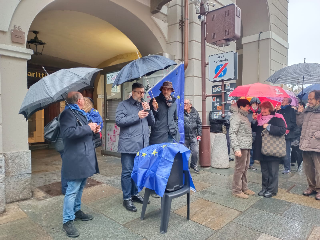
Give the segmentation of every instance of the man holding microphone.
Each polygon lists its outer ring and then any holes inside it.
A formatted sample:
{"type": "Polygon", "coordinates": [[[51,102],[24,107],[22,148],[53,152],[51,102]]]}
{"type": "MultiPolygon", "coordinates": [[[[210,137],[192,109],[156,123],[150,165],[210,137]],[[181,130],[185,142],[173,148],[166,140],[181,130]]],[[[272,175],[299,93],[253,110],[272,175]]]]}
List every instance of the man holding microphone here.
{"type": "Polygon", "coordinates": [[[137,187],[131,176],[134,164],[134,159],[137,153],[138,152],[149,145],[149,126],[153,126],[155,122],[153,114],[150,110],[149,104],[143,100],[145,92],[144,86],[139,83],[134,83],[132,86],[132,95],[130,98],[119,103],[116,112],[116,125],[120,127],[120,131],[118,147],[118,152],[121,153],[122,172],[121,177],[121,183],[123,194],[123,206],[129,211],[137,212],[137,210],[133,203],[134,202],[143,203],[143,197],[139,195],[137,187]]]}

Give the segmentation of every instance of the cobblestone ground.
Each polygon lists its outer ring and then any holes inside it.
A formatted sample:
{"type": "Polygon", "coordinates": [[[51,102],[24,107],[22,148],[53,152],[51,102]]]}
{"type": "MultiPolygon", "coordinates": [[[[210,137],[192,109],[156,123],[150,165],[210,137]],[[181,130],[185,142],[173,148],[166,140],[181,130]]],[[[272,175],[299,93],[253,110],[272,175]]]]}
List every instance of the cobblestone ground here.
{"type": "MultiPolygon", "coordinates": [[[[248,240],[301,239],[320,239],[320,201],[315,201],[314,196],[308,197],[300,195],[306,187],[306,179],[304,174],[295,171],[295,166],[291,175],[283,175],[279,172],[279,194],[273,198],[267,199],[255,195],[246,200],[233,197],[231,193],[231,185],[234,168],[232,161],[230,169],[215,169],[211,168],[201,169],[200,174],[191,173],[198,192],[191,194],[191,221],[186,220],[186,195],[173,200],[168,231],[166,234],[160,234],[160,199],[152,198],[147,210],[145,220],[140,220],[141,205],[137,204],[138,212],[134,213],[126,211],[122,205],[122,195],[120,181],[121,166],[119,158],[99,155],[98,157],[101,174],[91,177],[102,184],[85,189],[83,197],[83,210],[94,215],[94,220],[87,222],[75,222],[81,234],[78,239],[188,239],[244,239],[248,240]]],[[[44,239],[68,239],[62,229],[62,195],[53,197],[40,190],[39,187],[60,181],[60,174],[61,160],[59,154],[52,150],[38,150],[32,152],[32,172],[33,198],[25,201],[8,204],[6,213],[0,215],[0,239],[12,240],[21,239],[25,240],[44,239]]],[[[254,165],[259,169],[255,171],[249,170],[248,176],[249,186],[253,191],[258,192],[261,186],[261,176],[259,165],[254,165]]]]}

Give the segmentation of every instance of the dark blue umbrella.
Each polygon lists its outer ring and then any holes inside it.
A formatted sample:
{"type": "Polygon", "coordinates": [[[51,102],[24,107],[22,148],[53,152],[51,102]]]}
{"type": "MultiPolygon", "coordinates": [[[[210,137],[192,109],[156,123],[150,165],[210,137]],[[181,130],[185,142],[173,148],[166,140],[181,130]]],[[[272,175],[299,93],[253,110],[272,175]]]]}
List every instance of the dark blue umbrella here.
{"type": "Polygon", "coordinates": [[[163,70],[177,63],[163,56],[155,55],[150,55],[138,59],[131,62],[121,69],[116,78],[113,84],[113,86],[119,85],[123,83],[131,81],[139,78],[143,76],[151,74],[159,70],[163,70]]]}
{"type": "Polygon", "coordinates": [[[298,94],[298,98],[304,101],[307,101],[308,99],[308,94],[312,91],[316,90],[320,90],[320,84],[313,84],[309,86],[304,89],[298,94]]]}

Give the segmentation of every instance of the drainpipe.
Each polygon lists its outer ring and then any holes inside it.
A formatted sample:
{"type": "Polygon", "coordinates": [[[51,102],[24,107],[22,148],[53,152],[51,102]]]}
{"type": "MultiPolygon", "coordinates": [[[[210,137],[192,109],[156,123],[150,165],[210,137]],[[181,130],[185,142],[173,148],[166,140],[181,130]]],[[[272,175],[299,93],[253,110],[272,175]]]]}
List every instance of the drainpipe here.
{"type": "Polygon", "coordinates": [[[189,0],[185,0],[184,6],[185,14],[184,13],[185,18],[184,25],[184,69],[186,72],[186,70],[188,66],[188,59],[189,41],[189,0]]]}

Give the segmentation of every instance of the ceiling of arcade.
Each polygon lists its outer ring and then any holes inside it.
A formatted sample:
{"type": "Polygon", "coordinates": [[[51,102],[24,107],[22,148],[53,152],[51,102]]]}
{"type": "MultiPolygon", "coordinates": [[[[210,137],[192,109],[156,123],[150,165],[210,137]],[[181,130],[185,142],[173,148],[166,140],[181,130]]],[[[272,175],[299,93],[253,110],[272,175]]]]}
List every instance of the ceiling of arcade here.
{"type": "MultiPolygon", "coordinates": [[[[56,10],[52,11],[45,11],[38,14],[31,26],[30,31],[36,30],[41,33],[37,36],[46,43],[44,50],[44,56],[34,56],[32,61],[37,63],[41,59],[45,62],[57,62],[57,59],[63,59],[63,62],[73,62],[88,66],[95,67],[106,60],[122,54],[135,52],[137,49],[130,39],[119,30],[109,23],[99,18],[82,12],[56,10]]],[[[34,37],[34,33],[29,33],[28,38],[29,39],[34,37]]]]}

